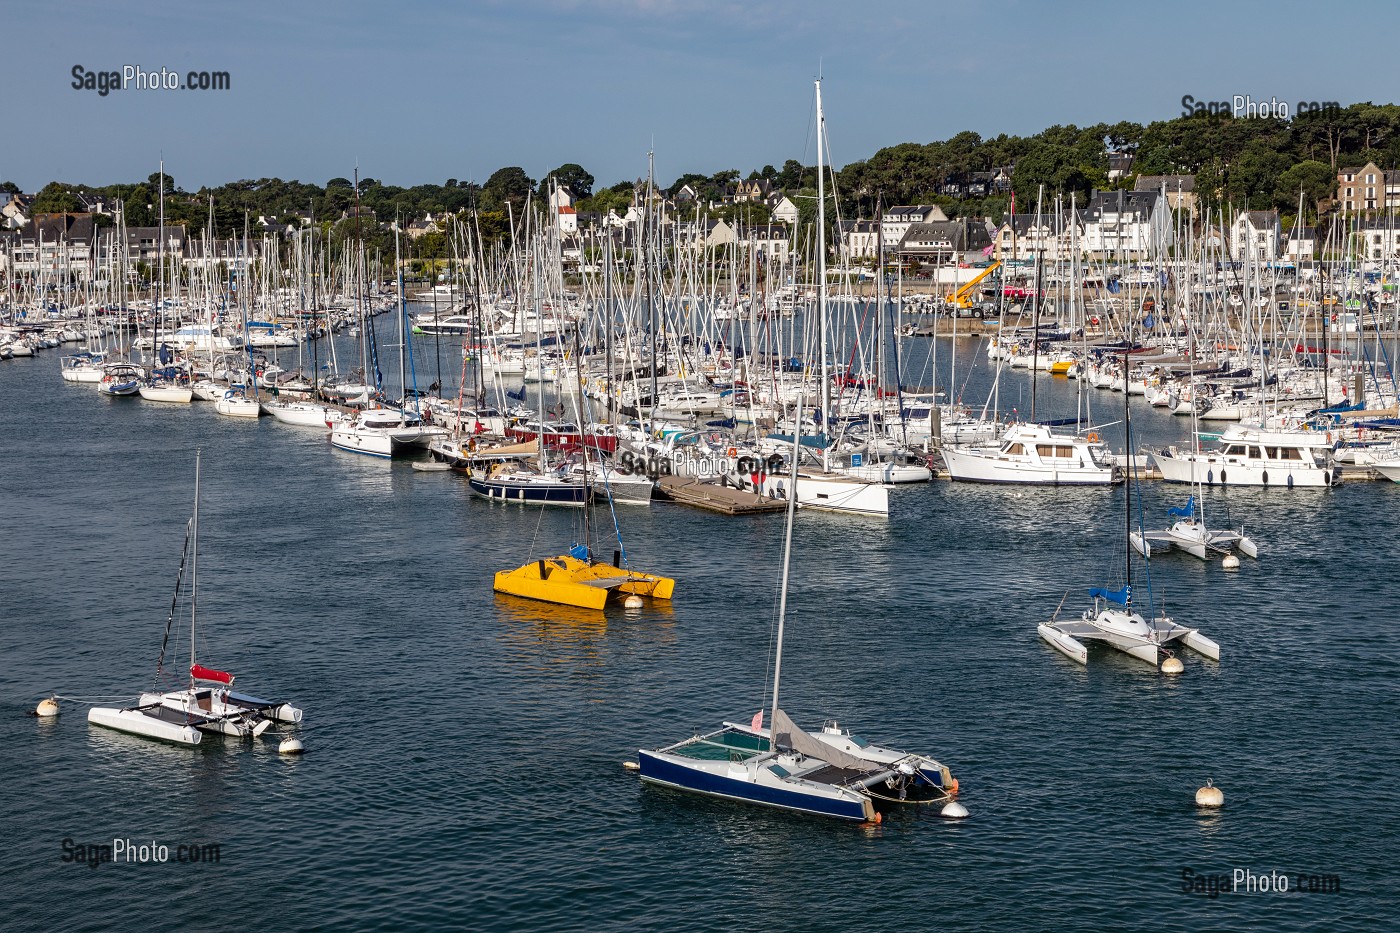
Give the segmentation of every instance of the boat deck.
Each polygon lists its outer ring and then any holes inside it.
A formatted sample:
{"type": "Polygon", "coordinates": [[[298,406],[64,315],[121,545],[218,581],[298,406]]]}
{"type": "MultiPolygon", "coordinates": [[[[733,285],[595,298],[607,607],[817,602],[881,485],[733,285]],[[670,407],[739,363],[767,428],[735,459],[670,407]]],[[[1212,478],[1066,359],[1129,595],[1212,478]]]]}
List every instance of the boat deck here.
{"type": "Polygon", "coordinates": [[[859,780],[884,769],[875,766],[871,771],[861,771],[853,769],[846,769],[833,765],[825,765],[806,772],[796,772],[793,776],[808,781],[835,786],[844,786],[859,780]]]}
{"type": "Polygon", "coordinates": [[[218,722],[216,718],[207,716],[187,714],[185,712],[160,704],[132,707],[146,716],[176,725],[186,725],[198,727],[204,724],[218,722]]]}
{"type": "Polygon", "coordinates": [[[741,761],[769,751],[768,739],[727,730],[691,738],[662,750],[668,753],[699,760],[724,761],[741,761]]]}

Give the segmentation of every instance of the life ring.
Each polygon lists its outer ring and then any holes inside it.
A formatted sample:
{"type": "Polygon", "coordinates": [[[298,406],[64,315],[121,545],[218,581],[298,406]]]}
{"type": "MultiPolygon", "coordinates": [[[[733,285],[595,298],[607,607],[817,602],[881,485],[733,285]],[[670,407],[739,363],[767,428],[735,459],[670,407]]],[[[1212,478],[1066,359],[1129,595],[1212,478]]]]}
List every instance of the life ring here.
{"type": "Polygon", "coordinates": [[[733,459],[737,457],[737,448],[733,447],[729,447],[726,452],[727,458],[733,459]]]}
{"type": "Polygon", "coordinates": [[[1089,432],[1086,438],[1086,441],[1091,444],[1095,444],[1100,442],[1100,435],[1096,432],[1089,432]]]}

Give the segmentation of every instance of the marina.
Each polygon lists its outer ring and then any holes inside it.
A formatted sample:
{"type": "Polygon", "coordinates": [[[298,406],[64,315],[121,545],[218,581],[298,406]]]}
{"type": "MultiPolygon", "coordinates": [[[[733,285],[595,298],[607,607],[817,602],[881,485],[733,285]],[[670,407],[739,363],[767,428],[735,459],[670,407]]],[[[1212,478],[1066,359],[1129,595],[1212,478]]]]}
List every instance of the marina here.
{"type": "MultiPolygon", "coordinates": [[[[1317,19],[1209,7],[1186,43],[1179,16],[1125,5],[1106,18],[1023,4],[1008,32],[981,7],[896,1],[857,13],[833,4],[522,3],[200,7],[158,2],[139,8],[13,6],[0,71],[10,92],[0,165],[0,811],[0,933],[229,930],[709,933],[722,929],[1368,933],[1400,927],[1396,703],[1400,472],[1400,105],[1383,101],[1391,58],[1342,54],[1320,70],[1317,19]]],[[[1394,12],[1364,0],[1355,13],[1381,23],[1394,12]]]]}
{"type": "MultiPolygon", "coordinates": [[[[667,928],[701,930],[748,912],[736,904],[695,917],[687,898],[740,903],[838,860],[861,877],[883,877],[883,898],[921,905],[935,876],[945,924],[1020,929],[1020,899],[1035,897],[1045,917],[1085,920],[1085,898],[1096,898],[1091,923],[1187,930],[1218,922],[1220,903],[1179,893],[1180,866],[1224,867],[1241,858],[1286,862],[1304,847],[1315,864],[1342,866],[1361,915],[1382,911],[1390,845],[1365,814],[1398,804],[1392,790],[1346,776],[1385,772],[1395,751],[1383,737],[1394,634],[1358,608],[1391,605],[1384,567],[1397,556],[1388,526],[1373,519],[1396,506],[1394,483],[1346,483],[1330,489],[1207,488],[1209,514],[1244,521],[1268,544],[1267,558],[1224,574],[1218,561],[1153,561],[1169,613],[1192,619],[1223,646],[1221,663],[1190,657],[1184,675],[1165,679],[1142,661],[1102,648],[1084,669],[1045,647],[1027,625],[1122,561],[1121,487],[1022,488],[945,482],[898,488],[886,522],[798,510],[801,577],[790,593],[793,637],[784,707],[811,729],[830,711],[873,740],[930,751],[957,776],[971,819],[952,823],[898,811],[876,829],[856,831],[639,785],[619,762],[694,730],[698,711],[718,722],[759,710],[781,533],[778,514],[737,519],[661,502],[626,516],[628,550],[681,579],[674,601],[596,615],[492,593],[492,574],[521,555],[519,511],[472,497],[462,477],[335,451],[323,435],[262,419],[242,423],[198,406],[121,405],[57,378],[52,355],[0,369],[0,424],[14,436],[42,419],[47,433],[5,455],[10,534],[0,544],[7,603],[4,740],[12,791],[35,804],[6,818],[17,837],[35,840],[36,859],[16,865],[8,883],[82,898],[95,874],[83,866],[55,870],[59,841],[46,830],[60,794],[76,834],[222,840],[241,872],[198,874],[209,898],[189,916],[275,927],[289,897],[364,929],[401,929],[404,913],[383,907],[380,885],[411,889],[431,905],[408,915],[435,924],[465,912],[484,926],[508,925],[523,910],[545,927],[612,915],[620,890],[647,890],[667,928]],[[117,695],[152,663],[189,496],[194,448],[207,458],[200,590],[220,658],[233,655],[250,684],[294,684],[308,719],[305,756],[279,760],[274,747],[206,736],[191,760],[85,723],[77,702],[51,723],[22,714],[54,690],[117,695]],[[413,868],[424,847],[446,859],[469,851],[480,882],[468,886],[413,868]],[[1226,810],[1196,812],[1190,796],[1210,776],[1230,793],[1226,810]],[[1115,786],[1129,800],[1109,814],[1064,787],[1115,786]],[[1332,775],[1326,795],[1299,794],[1297,773],[1332,775]],[[466,782],[458,743],[474,747],[483,775],[466,782]],[[885,869],[894,852],[918,883],[889,882],[885,869]],[[148,792],[153,782],[176,782],[182,804],[148,792]],[[758,853],[803,842],[779,867],[758,853]],[[365,729],[366,702],[394,727],[365,729]],[[122,562],[109,559],[111,541],[131,543],[122,562]],[[250,873],[264,896],[239,896],[250,873]],[[1054,781],[1027,763],[1054,760],[1054,781]],[[733,872],[734,845],[754,852],[733,872]]],[[[104,866],[95,877],[109,892],[87,906],[93,928],[124,924],[144,903],[104,866]]],[[[569,536],[577,510],[546,510],[529,521],[553,547],[569,536]]],[[[1181,419],[1145,410],[1134,426],[1154,443],[1181,438],[1181,419]]],[[[1146,484],[1144,511],[1162,516],[1187,487],[1146,484]]],[[[1332,917],[1326,898],[1300,899],[1282,907],[1294,921],[1332,917]]],[[[828,904],[834,923],[858,923],[871,902],[828,904]]],[[[29,916],[44,927],[65,915],[60,906],[31,903],[29,916]]]]}

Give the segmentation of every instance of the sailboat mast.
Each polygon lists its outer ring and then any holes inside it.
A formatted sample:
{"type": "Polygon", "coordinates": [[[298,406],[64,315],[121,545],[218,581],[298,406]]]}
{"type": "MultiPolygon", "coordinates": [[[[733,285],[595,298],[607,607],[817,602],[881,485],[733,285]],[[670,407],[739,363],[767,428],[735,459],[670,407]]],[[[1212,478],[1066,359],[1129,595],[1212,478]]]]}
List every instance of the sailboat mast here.
{"type": "Polygon", "coordinates": [[[542,238],[537,237],[531,253],[532,308],[535,317],[536,353],[535,361],[539,377],[538,402],[539,428],[537,434],[540,472],[547,472],[547,467],[545,440],[545,407],[544,396],[545,386],[542,347],[543,313],[540,287],[542,238]]]}
{"type": "Polygon", "coordinates": [[[164,303],[164,242],[165,238],[164,221],[164,182],[163,157],[160,161],[160,187],[159,200],[158,259],[157,308],[154,316],[153,331],[153,355],[158,365],[160,351],[159,336],[160,326],[164,303]]]}
{"type": "Polygon", "coordinates": [[[613,365],[614,350],[613,346],[614,312],[612,275],[613,271],[612,256],[612,238],[611,229],[605,233],[603,250],[604,260],[603,282],[604,288],[604,313],[603,311],[606,374],[605,389],[606,393],[604,406],[607,423],[612,425],[616,419],[613,406],[614,392],[613,365]]]}
{"type": "MultiPolygon", "coordinates": [[[[651,400],[648,428],[654,432],[659,391],[657,366],[659,349],[657,308],[652,289],[652,267],[651,242],[654,228],[650,214],[653,200],[654,170],[654,152],[648,152],[648,177],[646,189],[646,198],[642,211],[642,261],[651,350],[651,376],[650,380],[651,400]]],[[[660,220],[659,215],[654,226],[659,228],[660,220]]]]}
{"type": "MultiPolygon", "coordinates": [[[[1041,276],[1044,248],[1044,237],[1042,225],[1042,211],[1044,186],[1040,185],[1038,190],[1035,220],[1035,240],[1040,248],[1035,251],[1033,289],[1033,293],[1028,302],[1033,309],[1031,384],[1030,420],[1034,423],[1036,416],[1036,409],[1039,362],[1040,319],[1041,311],[1040,299],[1041,276]]],[[[1125,394],[1126,390],[1126,367],[1125,369],[1125,394]]]]}
{"type": "Polygon", "coordinates": [[[196,644],[195,633],[197,614],[197,576],[200,480],[201,451],[196,449],[195,493],[191,533],[191,590],[190,643],[191,685],[194,680],[193,671],[196,661],[196,644]]]}
{"type": "Polygon", "coordinates": [[[781,665],[791,561],[794,522],[798,499],[797,490],[800,454],[799,450],[801,422],[800,415],[805,399],[805,379],[799,390],[798,406],[799,418],[793,436],[793,451],[789,478],[790,490],[787,501],[780,595],[776,636],[772,699],[772,711],[770,717],[770,748],[776,751],[776,716],[779,708],[781,665]]]}
{"type": "MultiPolygon", "coordinates": [[[[831,409],[830,388],[827,353],[828,341],[828,319],[826,285],[825,210],[824,157],[824,119],[821,95],[821,79],[815,81],[816,105],[817,217],[816,243],[817,251],[820,377],[821,381],[820,395],[822,422],[821,427],[823,433],[829,435],[829,421],[831,409]]],[[[802,412],[799,406],[795,431],[795,438],[801,434],[802,412]]],[[[824,467],[829,467],[829,446],[823,445],[824,467]]],[[[794,452],[794,462],[798,456],[796,448],[794,452]]]]}
{"type": "Polygon", "coordinates": [[[1124,549],[1125,555],[1125,585],[1127,589],[1127,607],[1131,608],[1132,563],[1131,556],[1133,549],[1131,545],[1132,523],[1132,507],[1131,496],[1133,481],[1135,477],[1133,454],[1131,446],[1132,440],[1130,418],[1130,395],[1127,390],[1127,382],[1129,371],[1129,349],[1125,347],[1123,357],[1123,372],[1125,381],[1124,402],[1125,448],[1130,476],[1124,478],[1125,496],[1125,507],[1124,511],[1125,527],[1124,549]]]}

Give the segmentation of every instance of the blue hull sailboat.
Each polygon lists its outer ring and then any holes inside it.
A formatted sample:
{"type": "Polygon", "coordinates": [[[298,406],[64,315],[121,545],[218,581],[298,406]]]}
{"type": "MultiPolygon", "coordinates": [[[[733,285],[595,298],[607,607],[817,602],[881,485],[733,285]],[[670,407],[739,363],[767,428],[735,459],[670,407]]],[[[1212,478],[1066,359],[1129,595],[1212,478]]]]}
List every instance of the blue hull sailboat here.
{"type": "MultiPolygon", "coordinates": [[[[829,722],[818,732],[808,732],[797,726],[779,704],[782,653],[797,496],[787,497],[782,577],[775,643],[770,729],[763,729],[761,710],[748,726],[725,722],[721,729],[659,748],[639,750],[637,768],[644,783],[687,792],[797,812],[852,821],[879,821],[883,807],[905,803],[942,803],[944,817],[965,817],[968,811],[954,800],[959,786],[947,768],[932,758],[874,745],[829,722]]],[[[822,150],[824,131],[819,80],[816,93],[818,153],[818,230],[824,230],[822,150]]],[[[796,488],[800,460],[799,433],[794,431],[790,483],[796,488]]],[[[800,397],[796,410],[804,410],[800,397]]]]}

